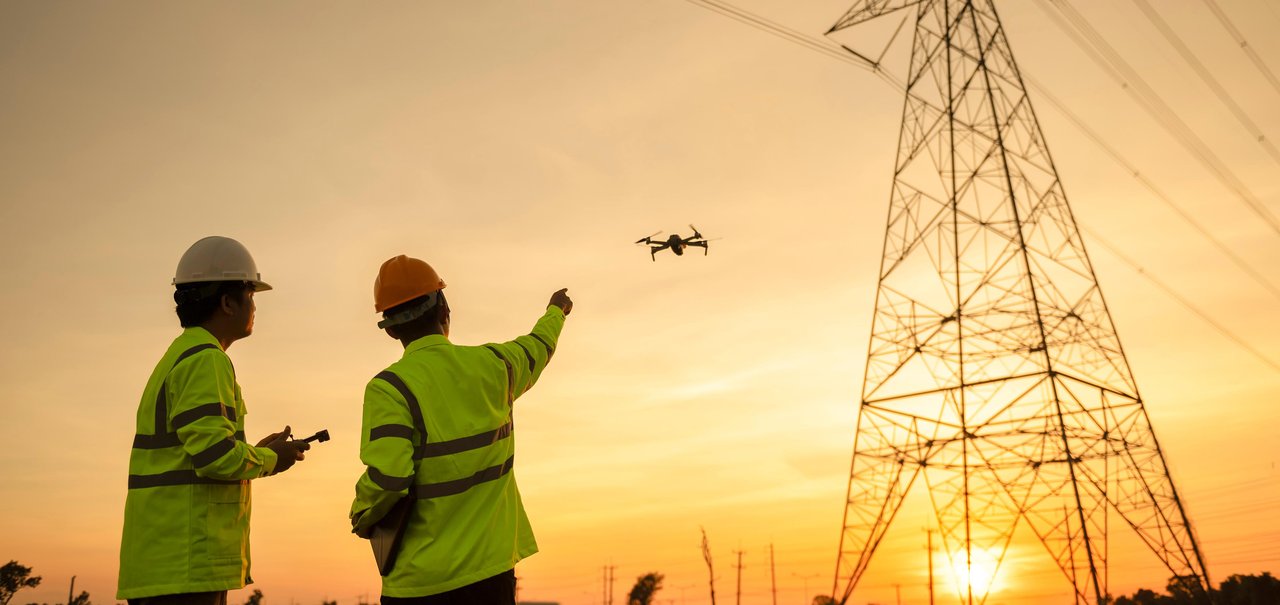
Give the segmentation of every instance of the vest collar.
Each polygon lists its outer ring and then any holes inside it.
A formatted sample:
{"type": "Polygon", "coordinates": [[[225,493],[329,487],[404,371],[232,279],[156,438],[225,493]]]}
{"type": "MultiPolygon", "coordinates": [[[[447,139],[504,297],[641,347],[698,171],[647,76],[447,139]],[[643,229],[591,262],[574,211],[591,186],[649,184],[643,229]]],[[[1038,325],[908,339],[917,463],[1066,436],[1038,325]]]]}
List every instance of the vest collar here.
{"type": "Polygon", "coordinates": [[[421,349],[445,344],[449,344],[448,338],[441,334],[432,334],[420,338],[410,343],[405,349],[405,355],[407,355],[421,349]]]}
{"type": "Polygon", "coordinates": [[[198,344],[212,344],[218,346],[219,350],[222,350],[221,344],[209,331],[202,327],[198,326],[190,327],[184,329],[182,336],[185,337],[198,344]]]}

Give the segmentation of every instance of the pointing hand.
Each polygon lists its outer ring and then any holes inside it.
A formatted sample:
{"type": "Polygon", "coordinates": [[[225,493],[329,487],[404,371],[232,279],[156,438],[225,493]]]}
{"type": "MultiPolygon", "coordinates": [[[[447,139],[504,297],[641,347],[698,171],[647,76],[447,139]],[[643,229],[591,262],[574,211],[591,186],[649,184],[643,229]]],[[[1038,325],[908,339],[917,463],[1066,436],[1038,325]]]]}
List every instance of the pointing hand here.
{"type": "Polygon", "coordinates": [[[567,288],[563,288],[555,292],[551,297],[548,306],[555,306],[560,307],[566,316],[569,315],[573,307],[573,302],[567,294],[567,288]]]}

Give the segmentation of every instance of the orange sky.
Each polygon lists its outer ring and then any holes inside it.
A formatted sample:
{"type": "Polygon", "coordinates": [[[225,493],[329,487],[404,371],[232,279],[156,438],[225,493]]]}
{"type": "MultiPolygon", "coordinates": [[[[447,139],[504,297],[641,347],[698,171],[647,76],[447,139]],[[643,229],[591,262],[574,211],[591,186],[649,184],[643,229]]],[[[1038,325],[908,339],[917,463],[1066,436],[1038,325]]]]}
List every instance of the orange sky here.
{"type": "MultiPolygon", "coordinates": [[[[793,605],[831,586],[901,109],[901,96],[871,75],[684,1],[598,2],[560,0],[534,3],[136,2],[126,4],[0,3],[0,251],[6,263],[0,299],[0,385],[0,558],[30,564],[46,583],[13,602],[63,600],[70,576],[99,603],[111,602],[135,406],[148,374],[177,330],[168,284],[181,251],[202,235],[229,235],[249,245],[273,291],[259,297],[255,335],[230,349],[248,405],[251,440],[290,422],[299,434],[327,427],[334,437],[288,474],[254,483],[253,573],[270,604],[376,597],[378,582],[366,544],[347,534],[364,382],[399,355],[400,347],[375,329],[370,287],[379,262],[400,252],[428,259],[448,280],[456,343],[504,340],[529,329],[552,290],[568,286],[576,304],[551,369],[518,405],[519,481],[542,551],[518,567],[524,599],[583,605],[601,602],[601,566],[616,565],[616,603],[644,571],[667,574],[660,602],[708,603],[698,527],[706,527],[714,550],[719,603],[734,598],[734,550],[743,550],[743,603],[770,603],[768,546],[774,544],[779,601],[793,605]],[[631,240],[692,223],[715,241],[710,255],[650,260],[631,240]]],[[[1115,255],[1085,238],[1115,323],[1215,577],[1280,569],[1277,372],[1192,314],[1115,255]]],[[[1043,101],[1036,107],[1078,220],[1271,359],[1280,360],[1279,298],[1237,268],[1043,101]]],[[[999,4],[1019,65],[1082,116],[1179,204],[1273,283],[1280,283],[1280,244],[1270,231],[1075,47],[1031,1],[999,4]]],[[[1128,2],[1074,2],[1273,212],[1280,212],[1280,170],[1128,2]]],[[[1160,10],[1267,134],[1280,138],[1280,99],[1199,2],[1168,0],[1160,10]]],[[[918,489],[895,524],[854,600],[864,603],[925,603],[927,495],[918,489]]],[[[1070,589],[1030,535],[1018,536],[992,603],[1065,602],[1070,589]]],[[[1266,62],[1280,70],[1280,10],[1263,0],[1219,0],[1266,62]]],[[[800,31],[820,34],[846,10],[849,0],[735,2],[800,31]]],[[[1117,535],[1113,593],[1163,585],[1167,575],[1117,535]]]]}

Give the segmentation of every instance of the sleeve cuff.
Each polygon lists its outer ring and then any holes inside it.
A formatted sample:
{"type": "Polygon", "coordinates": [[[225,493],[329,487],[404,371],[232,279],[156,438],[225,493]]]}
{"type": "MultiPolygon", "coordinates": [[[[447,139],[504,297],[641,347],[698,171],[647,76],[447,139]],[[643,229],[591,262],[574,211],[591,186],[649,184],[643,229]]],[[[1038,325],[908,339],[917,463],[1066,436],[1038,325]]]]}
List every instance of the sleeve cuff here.
{"type": "Polygon", "coordinates": [[[273,474],[278,460],[278,456],[275,451],[265,447],[254,447],[263,461],[263,466],[262,473],[258,476],[263,477],[273,474]]]}

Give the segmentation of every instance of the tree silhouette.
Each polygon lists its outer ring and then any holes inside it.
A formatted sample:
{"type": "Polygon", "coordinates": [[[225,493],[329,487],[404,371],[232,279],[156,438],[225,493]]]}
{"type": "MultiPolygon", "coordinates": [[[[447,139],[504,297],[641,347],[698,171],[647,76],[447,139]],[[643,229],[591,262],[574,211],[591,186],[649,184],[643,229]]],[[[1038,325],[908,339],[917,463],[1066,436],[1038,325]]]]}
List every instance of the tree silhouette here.
{"type": "Polygon", "coordinates": [[[1280,603],[1280,580],[1272,576],[1269,572],[1265,572],[1260,575],[1233,575],[1220,584],[1218,601],[1219,605],[1253,605],[1269,603],[1280,603]]]}
{"type": "Polygon", "coordinates": [[[813,598],[811,605],[838,605],[836,601],[832,597],[823,595],[818,595],[813,598]]]}
{"type": "Polygon", "coordinates": [[[11,561],[0,568],[0,605],[7,605],[17,591],[23,588],[33,588],[39,585],[42,579],[38,576],[30,576],[31,568],[20,565],[16,560],[11,561]]]}
{"type": "Polygon", "coordinates": [[[1149,589],[1140,589],[1131,597],[1121,596],[1115,600],[1115,605],[1166,605],[1170,602],[1169,597],[1162,595],[1158,595],[1153,591],[1149,589]]]}
{"type": "Polygon", "coordinates": [[[628,601],[628,605],[650,605],[654,596],[662,587],[662,583],[664,579],[664,575],[656,572],[651,572],[638,577],[635,585],[629,594],[628,601]]]}
{"type": "Polygon", "coordinates": [[[1268,605],[1280,603],[1280,580],[1272,576],[1268,571],[1258,575],[1233,575],[1221,583],[1212,601],[1209,595],[1205,595],[1195,580],[1176,576],[1170,579],[1166,588],[1169,594],[1162,594],[1150,589],[1140,589],[1130,596],[1121,596],[1113,600],[1114,605],[1204,605],[1212,602],[1218,605],[1268,605]]]}
{"type": "Polygon", "coordinates": [[[86,591],[82,591],[78,596],[74,597],[68,605],[92,605],[89,598],[89,593],[86,591]]]}
{"type": "Polygon", "coordinates": [[[255,589],[252,595],[249,596],[245,604],[246,605],[261,605],[263,598],[263,594],[261,590],[255,589]]]}
{"type": "MultiPolygon", "coordinates": [[[[1198,605],[1203,604],[1208,605],[1210,601],[1197,577],[1175,576],[1168,581],[1166,589],[1170,595],[1171,602],[1176,605],[1198,605]]],[[[1208,586],[1211,591],[1212,586],[1208,586]]]]}

